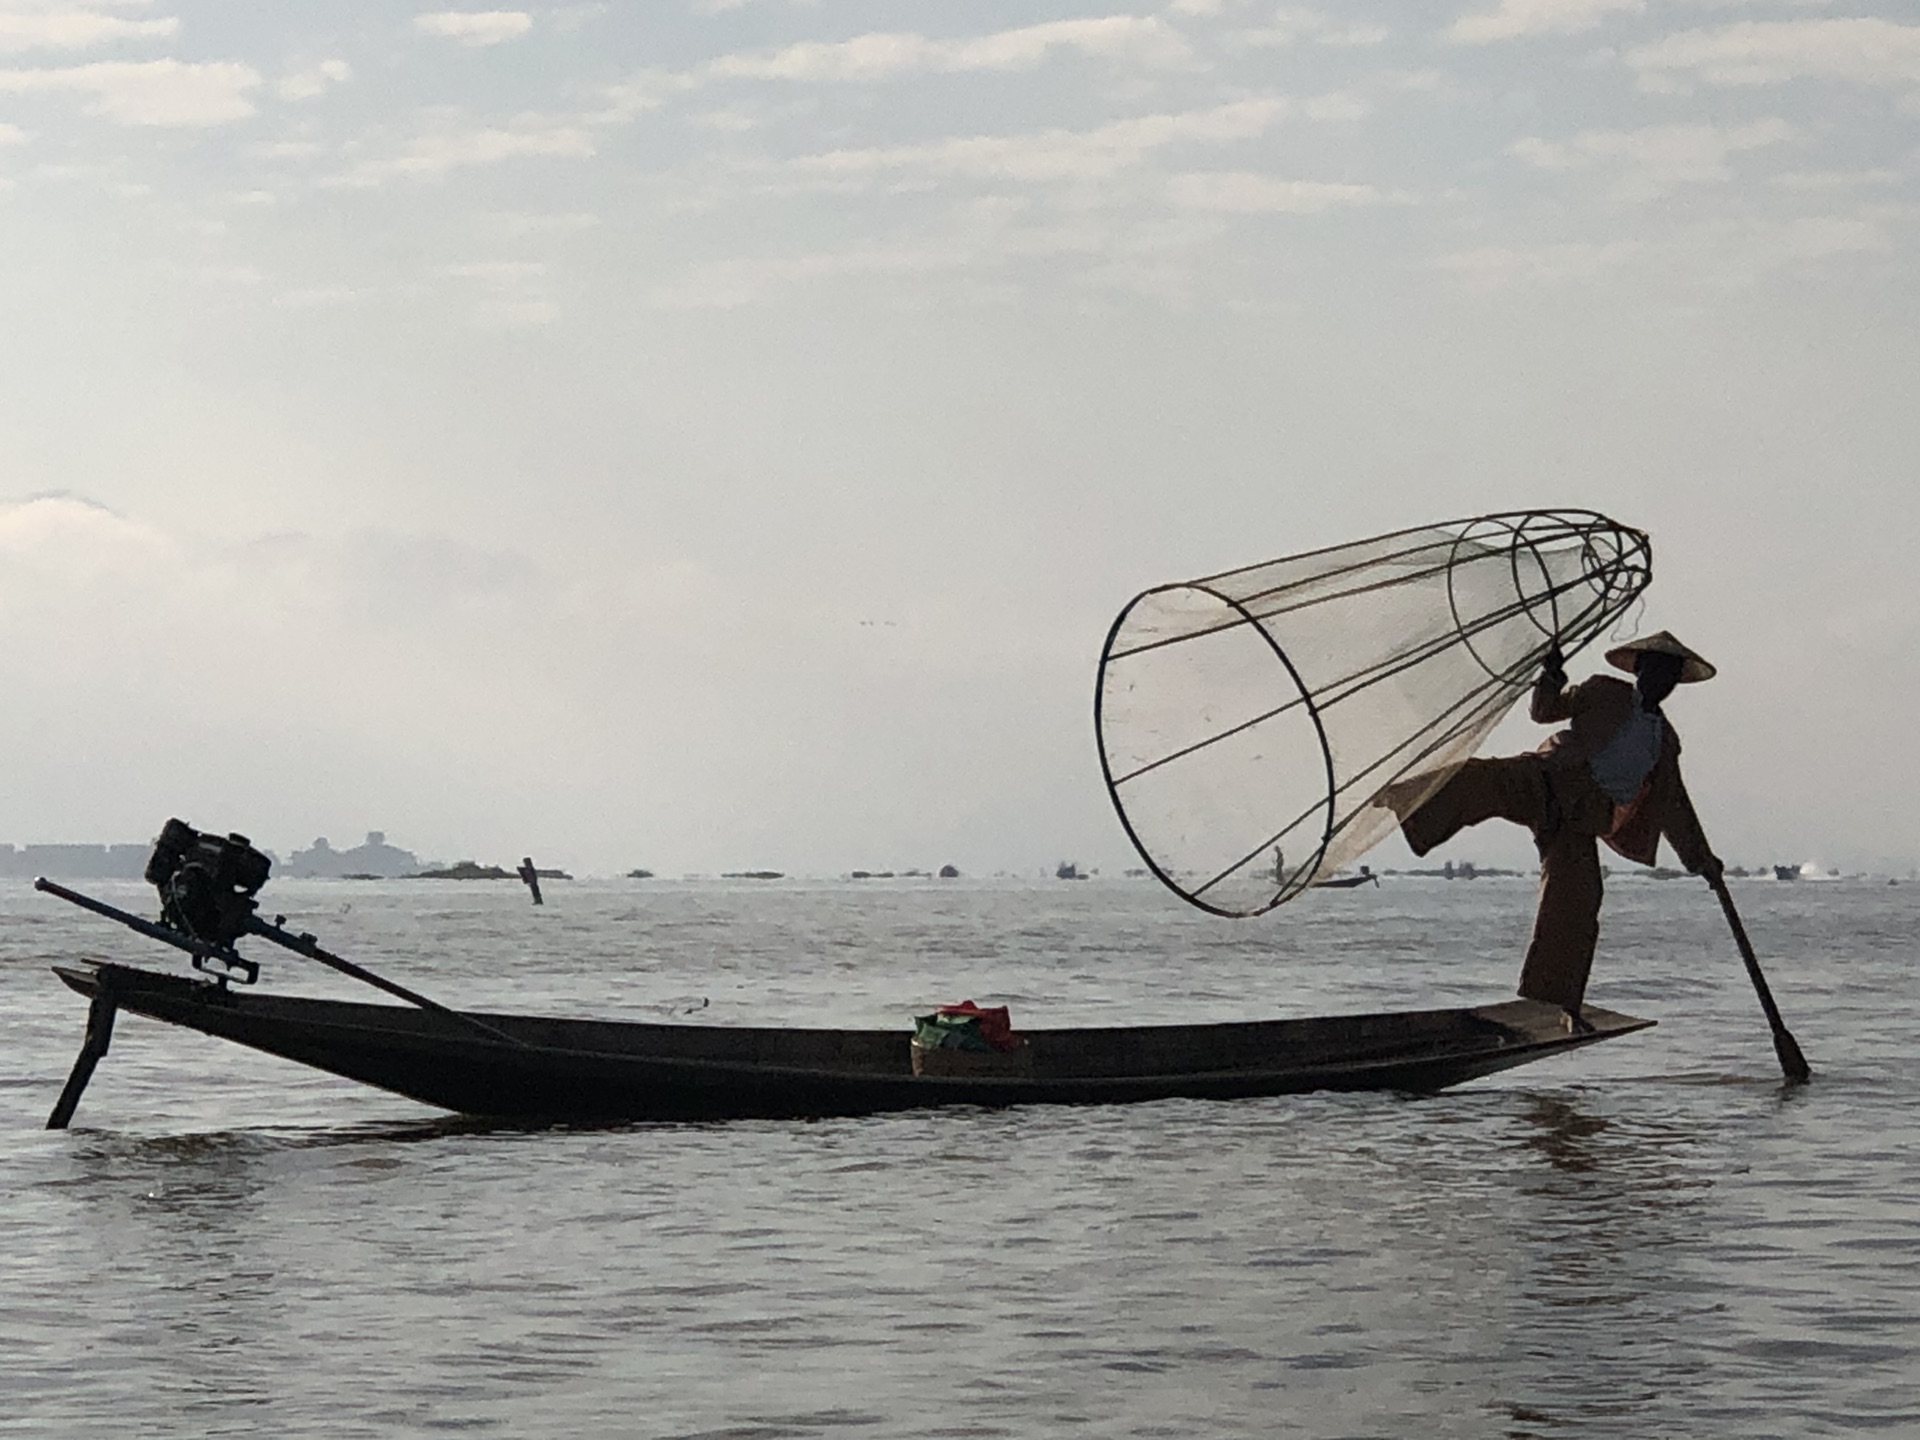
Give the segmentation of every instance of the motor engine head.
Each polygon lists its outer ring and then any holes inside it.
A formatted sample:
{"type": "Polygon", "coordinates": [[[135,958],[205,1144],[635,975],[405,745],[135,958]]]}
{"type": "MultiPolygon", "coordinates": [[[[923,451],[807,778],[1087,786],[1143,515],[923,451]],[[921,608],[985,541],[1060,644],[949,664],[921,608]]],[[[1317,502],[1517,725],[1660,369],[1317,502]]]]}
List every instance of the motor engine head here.
{"type": "Polygon", "coordinates": [[[247,932],[258,903],[254,898],[269,876],[272,860],[252,845],[247,837],[236,833],[223,836],[198,831],[179,818],[171,818],[157,838],[144,875],[154,885],[161,899],[161,922],[194,937],[228,947],[247,932]]]}

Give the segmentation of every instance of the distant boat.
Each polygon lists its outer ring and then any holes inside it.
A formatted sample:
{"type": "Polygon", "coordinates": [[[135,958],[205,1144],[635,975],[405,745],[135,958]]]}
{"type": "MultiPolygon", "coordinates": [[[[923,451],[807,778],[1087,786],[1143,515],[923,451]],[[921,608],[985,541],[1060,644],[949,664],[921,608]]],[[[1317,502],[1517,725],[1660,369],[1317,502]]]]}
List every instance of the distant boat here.
{"type": "Polygon", "coordinates": [[[1356,875],[1337,875],[1326,879],[1315,881],[1312,888],[1352,888],[1371,883],[1377,886],[1378,878],[1368,866],[1362,865],[1356,875]]]}
{"type": "Polygon", "coordinates": [[[1090,878],[1088,874],[1081,871],[1075,863],[1061,860],[1055,871],[1055,878],[1063,880],[1084,880],[1090,878]]]}
{"type": "Polygon", "coordinates": [[[626,878],[639,879],[649,879],[654,878],[654,873],[650,870],[642,868],[635,868],[626,873],[626,878]]]}
{"type": "Polygon", "coordinates": [[[729,879],[775,880],[785,878],[783,872],[768,870],[750,870],[752,871],[722,872],[722,878],[729,879]]]}
{"type": "Polygon", "coordinates": [[[1773,877],[1778,881],[1794,881],[1800,879],[1800,867],[1794,866],[1772,865],[1773,877]]]}

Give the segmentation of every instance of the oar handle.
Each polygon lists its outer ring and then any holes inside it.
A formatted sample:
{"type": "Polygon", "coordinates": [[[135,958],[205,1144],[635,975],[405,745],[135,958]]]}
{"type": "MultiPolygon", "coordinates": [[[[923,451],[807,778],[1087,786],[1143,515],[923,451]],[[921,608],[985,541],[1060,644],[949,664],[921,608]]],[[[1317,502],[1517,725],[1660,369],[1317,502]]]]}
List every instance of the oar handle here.
{"type": "Polygon", "coordinates": [[[290,933],[279,924],[269,924],[254,917],[248,925],[249,932],[293,952],[388,993],[429,1012],[443,1017],[491,1040],[521,1047],[524,1042],[472,1016],[453,1009],[385,978],[363,967],[325,950],[312,935],[290,933]]]}
{"type": "Polygon", "coordinates": [[[1734,939],[1771,1029],[1777,1056],[1787,1080],[1802,1084],[1811,1078],[1811,1070],[1796,1041],[1785,1025],[1763,973],[1723,875],[1716,872],[1708,875],[1708,882],[1719,900],[1734,939]]]}
{"type": "Polygon", "coordinates": [[[1726,917],[1735,942],[1771,1027],[1776,1030],[1783,1028],[1783,1020],[1759,965],[1753,948],[1724,877],[1709,877],[1709,883],[1717,897],[1726,917]]]}

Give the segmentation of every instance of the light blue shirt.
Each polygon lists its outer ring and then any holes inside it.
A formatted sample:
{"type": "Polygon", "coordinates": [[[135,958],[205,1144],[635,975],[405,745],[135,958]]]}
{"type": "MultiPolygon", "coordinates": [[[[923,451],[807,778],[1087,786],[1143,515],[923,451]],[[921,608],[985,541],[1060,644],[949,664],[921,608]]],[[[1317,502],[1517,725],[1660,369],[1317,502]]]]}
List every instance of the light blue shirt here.
{"type": "Polygon", "coordinates": [[[1664,721],[1658,713],[1644,710],[1636,699],[1630,717],[1588,762],[1596,784],[1617,804],[1629,803],[1636,797],[1659,757],[1664,737],[1664,721]]]}

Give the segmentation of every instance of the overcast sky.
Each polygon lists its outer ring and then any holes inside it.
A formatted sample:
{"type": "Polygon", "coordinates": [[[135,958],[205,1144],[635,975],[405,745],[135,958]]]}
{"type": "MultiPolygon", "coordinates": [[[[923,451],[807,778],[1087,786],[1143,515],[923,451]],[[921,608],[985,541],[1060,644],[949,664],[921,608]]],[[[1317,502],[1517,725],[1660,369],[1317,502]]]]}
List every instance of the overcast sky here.
{"type": "MultiPolygon", "coordinates": [[[[1512,507],[1587,505],[1652,532],[1657,568],[1644,627],[1671,627],[1721,665],[1721,678],[1672,702],[1702,820],[1729,861],[1819,859],[1907,870],[1920,856],[1916,539],[1920,21],[1909,5],[1688,0],[1502,0],[1295,7],[1194,0],[1159,6],[735,1],[440,11],[396,4],[0,3],[0,841],[142,839],[175,812],[280,849],[379,829],[426,856],[541,859],[597,871],[1132,863],[1100,782],[1090,718],[1094,663],[1111,616],[1140,588],[1413,523],[1512,507]]],[[[1474,837],[1454,854],[1524,854],[1474,837]]]]}

